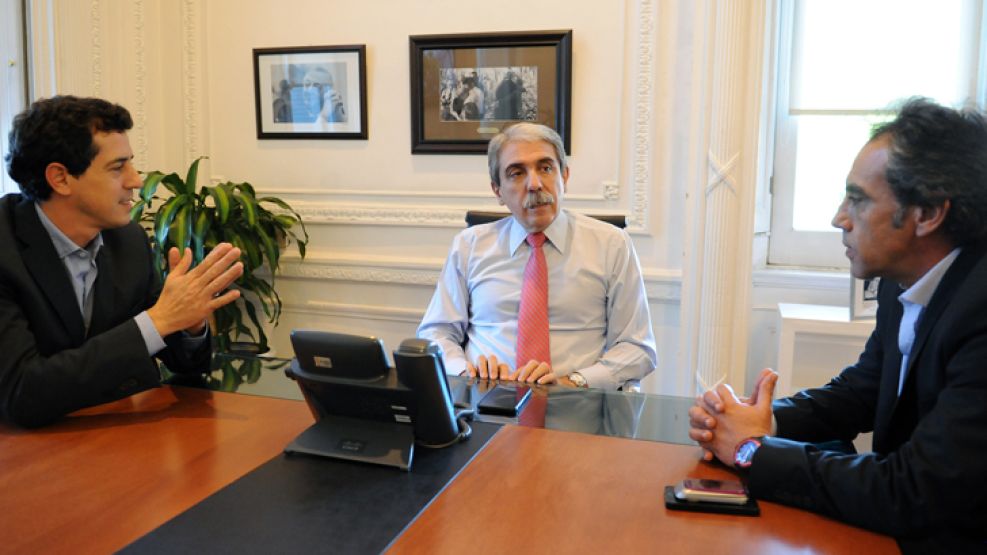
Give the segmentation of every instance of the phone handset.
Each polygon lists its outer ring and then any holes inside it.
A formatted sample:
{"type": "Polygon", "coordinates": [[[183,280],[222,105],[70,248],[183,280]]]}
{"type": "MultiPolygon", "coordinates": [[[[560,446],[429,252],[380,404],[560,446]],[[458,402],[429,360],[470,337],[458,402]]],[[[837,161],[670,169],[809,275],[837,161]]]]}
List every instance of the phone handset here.
{"type": "Polygon", "coordinates": [[[412,391],[416,409],[414,416],[414,431],[417,443],[425,447],[445,447],[470,438],[471,429],[466,420],[472,416],[472,411],[462,411],[458,414],[454,412],[453,402],[441,355],[441,348],[435,343],[425,339],[411,338],[403,340],[398,349],[393,352],[394,360],[398,378],[403,385],[412,391]]]}

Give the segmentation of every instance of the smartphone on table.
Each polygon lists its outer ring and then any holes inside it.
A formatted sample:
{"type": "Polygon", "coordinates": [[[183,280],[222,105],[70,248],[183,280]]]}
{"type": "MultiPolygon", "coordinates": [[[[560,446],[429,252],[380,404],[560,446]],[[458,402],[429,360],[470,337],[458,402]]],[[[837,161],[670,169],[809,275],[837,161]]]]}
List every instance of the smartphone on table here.
{"type": "Polygon", "coordinates": [[[517,416],[531,395],[530,387],[507,385],[496,385],[485,394],[479,401],[477,406],[478,410],[481,414],[488,414],[513,417],[517,416]]]}
{"type": "Polygon", "coordinates": [[[748,499],[747,490],[740,481],[703,479],[684,479],[675,485],[675,497],[681,501],[716,503],[741,505],[747,503],[748,499]]]}

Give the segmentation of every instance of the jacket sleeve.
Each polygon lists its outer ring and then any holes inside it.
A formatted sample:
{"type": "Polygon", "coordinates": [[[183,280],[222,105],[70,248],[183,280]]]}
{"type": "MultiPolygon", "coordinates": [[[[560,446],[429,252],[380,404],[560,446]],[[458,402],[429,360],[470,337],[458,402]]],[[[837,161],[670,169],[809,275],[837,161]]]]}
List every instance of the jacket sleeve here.
{"type": "Polygon", "coordinates": [[[138,327],[132,319],[89,339],[77,348],[64,349],[47,357],[39,353],[34,334],[15,299],[11,299],[9,290],[0,285],[0,353],[0,408],[4,419],[24,427],[42,426],[78,409],[119,399],[158,385],[160,379],[158,370],[149,357],[138,327]]]}
{"type": "MultiPolygon", "coordinates": [[[[914,368],[920,368],[924,382],[938,384],[927,396],[931,401],[906,440],[887,452],[849,455],[823,450],[804,442],[833,438],[828,433],[847,438],[854,423],[864,422],[875,377],[876,337],[872,337],[860,363],[846,370],[832,384],[779,403],[779,435],[787,437],[767,437],[755,455],[749,477],[749,487],[755,497],[812,510],[875,531],[900,537],[919,536],[942,529],[958,530],[983,537],[983,523],[987,521],[987,486],[983,474],[983,458],[987,450],[987,373],[983,362],[987,360],[987,326],[982,317],[972,316],[963,320],[964,326],[955,325],[939,330],[937,345],[921,355],[914,368]],[[815,425],[793,425],[794,420],[812,419],[815,425]],[[817,422],[824,419],[837,424],[829,425],[817,422]]],[[[914,391],[903,392],[900,403],[918,403],[914,391]]]]}

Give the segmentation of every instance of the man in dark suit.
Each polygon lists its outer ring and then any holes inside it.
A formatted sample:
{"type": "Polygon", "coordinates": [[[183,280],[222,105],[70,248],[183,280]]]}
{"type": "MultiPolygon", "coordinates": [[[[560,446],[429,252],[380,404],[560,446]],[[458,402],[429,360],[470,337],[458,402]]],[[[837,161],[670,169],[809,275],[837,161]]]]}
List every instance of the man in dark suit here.
{"type": "Polygon", "coordinates": [[[217,246],[201,264],[191,269],[191,253],[169,252],[170,272],[163,286],[156,281],[148,241],[142,228],[129,220],[133,191],[142,185],[126,133],[133,123],[126,109],[99,99],[64,96],[38,101],[15,118],[9,140],[8,172],[23,192],[0,197],[0,418],[27,427],[41,426],[79,408],[116,400],[160,384],[160,373],[151,356],[158,356],[175,372],[201,372],[208,369],[209,347],[207,317],[216,309],[238,298],[238,291],[222,292],[243,272],[238,250],[227,244],[217,246]]]}
{"type": "Polygon", "coordinates": [[[690,411],[690,436],[704,447],[706,458],[714,457],[745,474],[752,496],[816,511],[859,526],[901,538],[901,546],[987,550],[987,346],[987,123],[980,113],[954,111],[917,98],[904,105],[896,119],[879,127],[858,155],[847,178],[846,195],[832,223],[842,231],[853,276],[861,279],[882,277],[876,326],[859,360],[824,386],[770,403],[777,376],[769,370],[762,371],[751,399],[738,399],[727,385],[704,393],[690,411]],[[817,444],[836,440],[847,443],[859,433],[873,431],[873,452],[860,454],[826,450],[817,444]]]}

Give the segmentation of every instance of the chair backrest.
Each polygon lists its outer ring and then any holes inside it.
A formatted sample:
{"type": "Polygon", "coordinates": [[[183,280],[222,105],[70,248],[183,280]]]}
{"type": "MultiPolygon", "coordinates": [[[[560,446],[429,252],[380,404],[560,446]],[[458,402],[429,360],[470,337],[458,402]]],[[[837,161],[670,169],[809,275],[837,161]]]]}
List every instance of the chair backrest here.
{"type": "MultiPolygon", "coordinates": [[[[489,211],[469,210],[466,214],[465,219],[467,226],[471,227],[475,225],[493,222],[501,219],[505,217],[510,216],[510,212],[489,211]]],[[[626,215],[595,215],[589,214],[589,216],[622,229],[626,228],[626,215]]]]}

